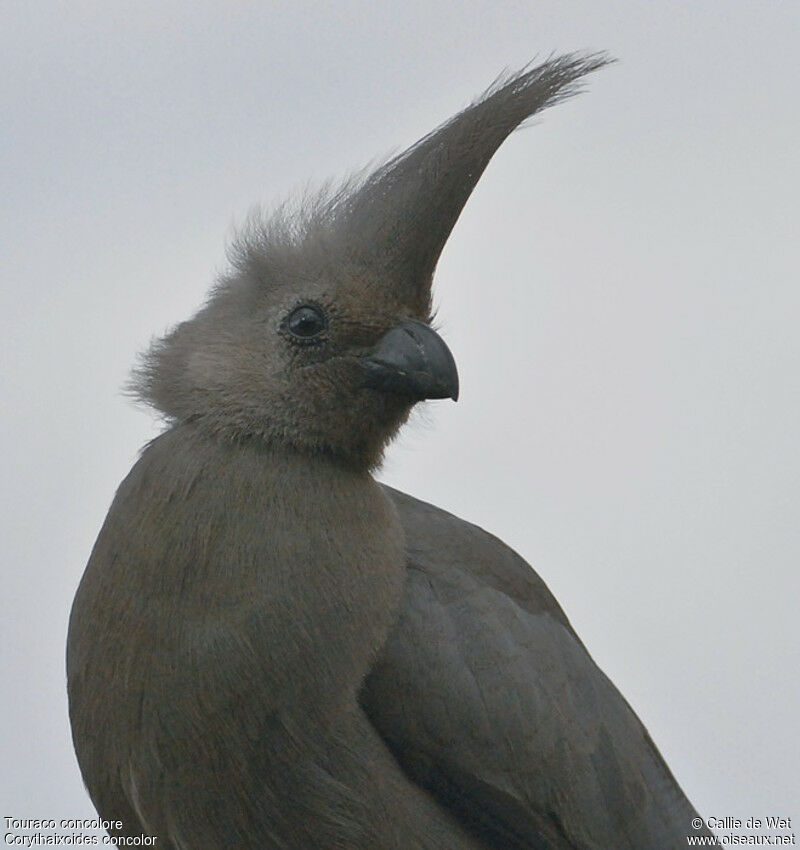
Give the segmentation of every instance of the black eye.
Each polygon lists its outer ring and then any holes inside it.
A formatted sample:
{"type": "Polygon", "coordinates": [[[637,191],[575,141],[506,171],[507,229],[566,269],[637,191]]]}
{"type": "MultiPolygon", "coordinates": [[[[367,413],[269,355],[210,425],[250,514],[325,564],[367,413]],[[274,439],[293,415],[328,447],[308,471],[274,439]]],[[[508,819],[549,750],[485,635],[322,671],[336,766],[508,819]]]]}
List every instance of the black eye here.
{"type": "Polygon", "coordinates": [[[307,342],[314,341],[327,329],[327,319],[324,312],[315,305],[303,305],[293,310],[284,321],[284,328],[299,342],[307,342]]]}

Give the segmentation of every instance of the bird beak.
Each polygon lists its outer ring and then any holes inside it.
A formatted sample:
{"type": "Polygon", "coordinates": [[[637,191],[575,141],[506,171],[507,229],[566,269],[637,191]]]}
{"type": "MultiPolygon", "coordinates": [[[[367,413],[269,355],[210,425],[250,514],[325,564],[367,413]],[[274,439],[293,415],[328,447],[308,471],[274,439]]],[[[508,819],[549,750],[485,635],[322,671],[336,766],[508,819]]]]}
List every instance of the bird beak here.
{"type": "Polygon", "coordinates": [[[376,390],[406,396],[416,401],[427,399],[451,398],[457,401],[459,390],[459,383],[456,365],[452,354],[442,338],[425,323],[406,319],[388,331],[379,341],[373,350],[363,361],[366,373],[365,386],[376,390]]]}

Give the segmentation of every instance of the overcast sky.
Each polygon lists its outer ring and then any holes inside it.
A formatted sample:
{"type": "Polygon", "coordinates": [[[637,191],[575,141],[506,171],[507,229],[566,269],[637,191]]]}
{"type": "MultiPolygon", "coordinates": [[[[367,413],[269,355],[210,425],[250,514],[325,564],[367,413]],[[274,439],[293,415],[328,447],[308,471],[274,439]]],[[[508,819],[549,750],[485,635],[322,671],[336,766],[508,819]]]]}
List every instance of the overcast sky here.
{"type": "Polygon", "coordinates": [[[460,365],[462,400],[429,403],[390,451],[382,478],[492,531],[518,550],[547,580],[592,654],[639,713],[689,797],[704,816],[800,816],[800,671],[798,620],[800,537],[798,210],[798,104],[800,5],[792,0],[497,2],[214,2],[40,0],[3,5],[0,14],[2,429],[2,815],[48,817],[91,815],[69,739],[63,666],[70,601],[115,489],[159,423],[121,395],[128,370],[151,336],[193,313],[221,269],[232,230],[255,203],[269,204],[414,142],[485,88],[500,71],[561,50],[606,49],[621,61],[591,78],[588,93],[543,115],[501,148],[468,204],[442,257],[435,283],[440,325],[460,365]]]}

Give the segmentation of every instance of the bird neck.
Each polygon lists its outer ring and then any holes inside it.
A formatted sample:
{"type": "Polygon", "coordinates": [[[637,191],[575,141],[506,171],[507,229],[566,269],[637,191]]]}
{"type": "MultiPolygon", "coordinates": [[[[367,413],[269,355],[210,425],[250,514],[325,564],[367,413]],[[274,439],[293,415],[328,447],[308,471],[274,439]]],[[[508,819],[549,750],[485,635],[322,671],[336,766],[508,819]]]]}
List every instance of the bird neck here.
{"type": "Polygon", "coordinates": [[[395,506],[368,472],[355,470],[328,456],[276,451],[256,441],[238,444],[216,440],[191,425],[175,426],[149,446],[117,497],[137,504],[127,515],[164,516],[156,533],[148,527],[149,540],[142,540],[148,551],[136,556],[137,572],[125,578],[140,585],[137,595],[144,599],[149,617],[155,612],[154,595],[163,592],[166,618],[157,628],[170,630],[173,623],[181,623],[181,640],[192,634],[194,656],[202,659],[205,645],[214,653],[219,630],[242,629],[241,645],[255,648],[259,666],[270,671],[269,699],[282,699],[293,705],[330,705],[330,700],[352,697],[376,657],[398,615],[405,574],[404,536],[395,506]],[[147,563],[153,549],[174,553],[166,575],[162,562],[147,563]]]}

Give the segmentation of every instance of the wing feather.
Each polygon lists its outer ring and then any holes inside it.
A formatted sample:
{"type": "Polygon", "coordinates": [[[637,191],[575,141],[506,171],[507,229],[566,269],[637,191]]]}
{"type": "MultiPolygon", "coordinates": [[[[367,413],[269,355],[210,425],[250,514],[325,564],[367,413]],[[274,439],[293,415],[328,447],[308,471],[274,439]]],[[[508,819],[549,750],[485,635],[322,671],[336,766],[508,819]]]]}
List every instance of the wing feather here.
{"type": "Polygon", "coordinates": [[[634,712],[587,653],[558,604],[532,568],[502,542],[473,525],[391,489],[407,535],[408,577],[403,615],[364,686],[361,700],[369,717],[408,773],[471,824],[475,831],[497,848],[658,849],[685,847],[687,834],[700,834],[689,825],[695,814],[634,712]]]}

